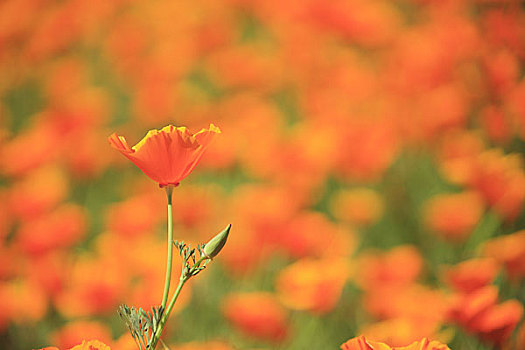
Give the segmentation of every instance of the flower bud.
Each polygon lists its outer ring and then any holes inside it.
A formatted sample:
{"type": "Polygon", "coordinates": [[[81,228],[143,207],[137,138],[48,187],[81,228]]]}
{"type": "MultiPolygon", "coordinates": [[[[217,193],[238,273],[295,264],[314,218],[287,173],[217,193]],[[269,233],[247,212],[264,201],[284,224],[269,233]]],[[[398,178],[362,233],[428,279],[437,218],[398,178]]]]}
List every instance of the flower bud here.
{"type": "Polygon", "coordinates": [[[214,237],[207,243],[205,245],[203,251],[204,254],[207,258],[212,259],[221,251],[225,244],[227,240],[231,226],[230,223],[226,228],[214,237]]]}

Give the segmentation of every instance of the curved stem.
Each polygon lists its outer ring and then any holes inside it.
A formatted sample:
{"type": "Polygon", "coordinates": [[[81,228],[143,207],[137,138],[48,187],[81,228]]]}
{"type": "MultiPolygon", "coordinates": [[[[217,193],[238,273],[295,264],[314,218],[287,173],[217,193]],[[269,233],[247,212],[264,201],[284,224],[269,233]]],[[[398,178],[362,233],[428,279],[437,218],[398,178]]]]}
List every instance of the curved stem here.
{"type": "Polygon", "coordinates": [[[172,198],[173,186],[167,186],[166,189],[168,203],[167,207],[168,213],[167,235],[168,251],[166,272],[166,276],[164,289],[162,301],[162,309],[165,310],[169,293],[170,284],[171,280],[171,275],[173,255],[173,230],[172,207],[172,198]]]}

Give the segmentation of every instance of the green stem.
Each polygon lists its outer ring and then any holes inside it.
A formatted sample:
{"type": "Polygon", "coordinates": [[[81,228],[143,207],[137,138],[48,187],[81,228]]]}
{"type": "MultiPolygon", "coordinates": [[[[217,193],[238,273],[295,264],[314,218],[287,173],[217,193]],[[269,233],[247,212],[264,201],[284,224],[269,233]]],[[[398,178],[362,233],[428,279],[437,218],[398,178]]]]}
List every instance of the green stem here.
{"type": "MultiPolygon", "coordinates": [[[[153,336],[151,349],[155,350],[157,345],[159,341],[163,330],[172,310],[181,291],[185,283],[191,278],[192,274],[193,268],[188,270],[187,266],[183,266],[180,278],[179,283],[169,304],[163,312],[157,331],[153,336]]],[[[199,260],[195,263],[194,267],[199,267],[204,260],[208,259],[202,255],[199,260]]],[[[186,265],[186,261],[182,264],[186,265]]]]}
{"type": "Polygon", "coordinates": [[[146,349],[146,344],[145,344],[143,339],[139,336],[138,337],[137,336],[138,340],[139,349],[146,349]]]}
{"type": "Polygon", "coordinates": [[[188,279],[181,277],[181,278],[170,303],[167,308],[163,313],[156,332],[153,336],[151,350],[155,350],[158,342],[159,342],[162,332],[168,319],[172,309],[181,291],[183,286],[188,279]]]}
{"type": "Polygon", "coordinates": [[[170,350],[168,346],[161,340],[163,339],[160,339],[160,342],[162,346],[164,349],[165,350],[170,350]]]}
{"type": "Polygon", "coordinates": [[[172,208],[172,198],[173,186],[167,186],[166,189],[168,204],[167,206],[168,210],[168,221],[167,228],[168,232],[167,236],[168,246],[168,252],[167,261],[166,276],[164,289],[162,301],[162,309],[164,310],[166,306],[169,293],[170,284],[171,280],[171,275],[173,255],[173,231],[172,208]]]}

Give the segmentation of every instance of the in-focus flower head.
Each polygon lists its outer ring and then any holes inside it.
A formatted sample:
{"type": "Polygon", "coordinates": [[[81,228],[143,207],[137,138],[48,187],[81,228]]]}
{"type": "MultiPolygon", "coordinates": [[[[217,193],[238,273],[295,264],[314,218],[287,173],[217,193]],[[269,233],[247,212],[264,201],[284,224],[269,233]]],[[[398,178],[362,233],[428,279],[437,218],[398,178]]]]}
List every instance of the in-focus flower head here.
{"type": "Polygon", "coordinates": [[[177,186],[181,180],[188,176],[198,163],[207,147],[214,135],[220,133],[220,129],[214,125],[212,123],[208,129],[203,129],[195,134],[191,134],[186,127],[176,127],[169,125],[159,130],[150,130],[144,138],[134,146],[130,147],[123,136],[119,136],[115,133],[108,138],[110,144],[135,164],[149,177],[158,183],[162,187],[170,185],[177,186]]]}

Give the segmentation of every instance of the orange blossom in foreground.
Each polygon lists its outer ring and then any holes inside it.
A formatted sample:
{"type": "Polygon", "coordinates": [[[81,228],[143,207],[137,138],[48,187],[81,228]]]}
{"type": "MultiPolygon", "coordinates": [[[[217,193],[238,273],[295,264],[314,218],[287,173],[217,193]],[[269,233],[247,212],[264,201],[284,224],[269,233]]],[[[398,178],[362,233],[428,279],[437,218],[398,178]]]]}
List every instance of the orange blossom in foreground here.
{"type": "Polygon", "coordinates": [[[391,347],[383,343],[373,341],[369,341],[368,339],[361,335],[361,336],[353,338],[349,340],[345,343],[341,345],[341,350],[451,350],[448,346],[437,341],[430,341],[426,338],[424,338],[407,346],[399,347],[391,347]]]}
{"type": "Polygon", "coordinates": [[[195,134],[191,134],[186,127],[176,127],[169,125],[159,130],[150,130],[144,138],[134,146],[130,147],[123,136],[119,136],[115,133],[111,135],[108,139],[111,145],[119,151],[141,169],[145,174],[158,183],[162,187],[170,185],[177,186],[181,180],[188,176],[198,163],[204,152],[214,135],[220,133],[220,129],[212,124],[208,129],[203,129],[195,134]]]}

